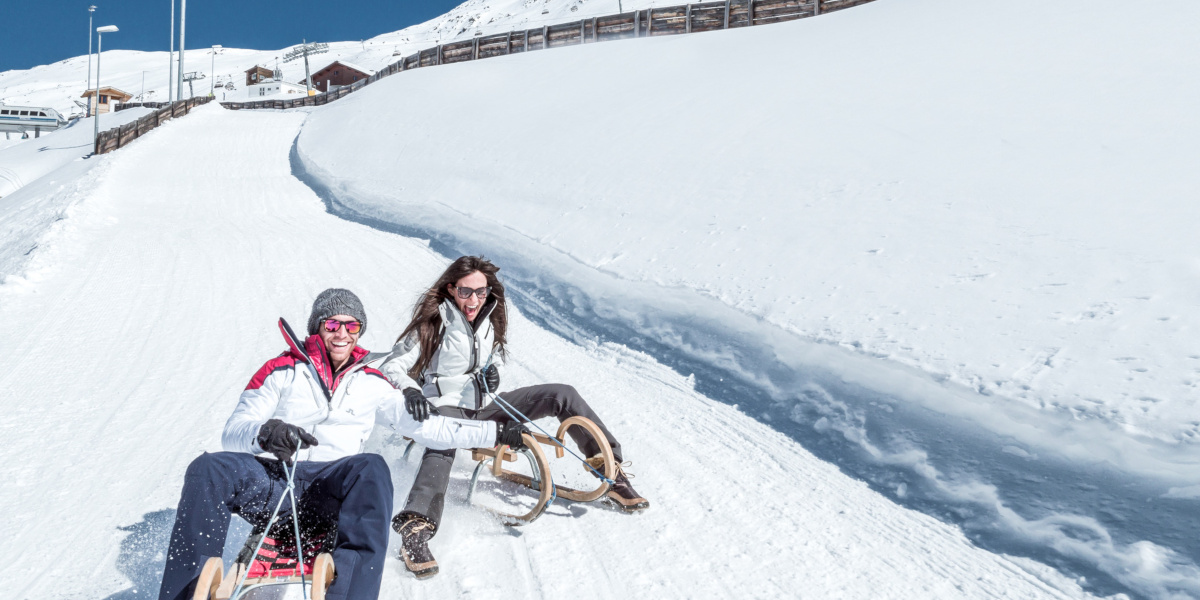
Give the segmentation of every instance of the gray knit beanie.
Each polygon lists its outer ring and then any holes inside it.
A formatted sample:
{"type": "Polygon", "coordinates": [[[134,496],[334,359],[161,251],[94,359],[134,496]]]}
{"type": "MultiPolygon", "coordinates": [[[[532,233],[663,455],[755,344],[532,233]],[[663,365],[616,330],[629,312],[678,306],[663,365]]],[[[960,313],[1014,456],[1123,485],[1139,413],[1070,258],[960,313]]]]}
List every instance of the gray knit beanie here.
{"type": "Polygon", "coordinates": [[[359,298],[351,291],[339,288],[330,288],[320,293],[314,302],[308,322],[308,335],[317,335],[319,323],[323,320],[338,315],[349,315],[362,322],[363,327],[360,333],[365,333],[367,322],[365,310],[359,298]]]}

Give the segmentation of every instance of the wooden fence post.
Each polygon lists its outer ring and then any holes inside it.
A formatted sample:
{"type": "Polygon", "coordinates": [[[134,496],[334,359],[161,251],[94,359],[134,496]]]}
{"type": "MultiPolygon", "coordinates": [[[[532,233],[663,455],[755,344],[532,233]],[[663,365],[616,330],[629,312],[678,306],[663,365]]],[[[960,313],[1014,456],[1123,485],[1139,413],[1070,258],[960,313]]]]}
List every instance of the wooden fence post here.
{"type": "Polygon", "coordinates": [[[692,33],[692,5],[688,4],[686,9],[685,28],[685,33],[692,33]]]}
{"type": "Polygon", "coordinates": [[[598,26],[598,17],[593,17],[592,22],[593,42],[599,41],[598,26]]]}
{"type": "Polygon", "coordinates": [[[580,45],[584,44],[586,36],[586,20],[580,20],[580,45]]]}
{"type": "Polygon", "coordinates": [[[647,8],[647,20],[648,24],[647,31],[647,37],[652,37],[653,19],[653,8],[647,8]]]}
{"type": "Polygon", "coordinates": [[[635,11],[634,24],[634,37],[636,38],[640,37],[640,11],[635,11]]]}
{"type": "Polygon", "coordinates": [[[479,38],[475,36],[474,40],[472,54],[472,60],[478,60],[479,42],[479,38]]]}
{"type": "Polygon", "coordinates": [[[512,36],[512,31],[509,31],[506,37],[505,55],[511,54],[512,36]]]}
{"type": "Polygon", "coordinates": [[[814,16],[819,15],[820,13],[820,0],[813,0],[814,16]]]}
{"type": "Polygon", "coordinates": [[[732,0],[725,0],[724,15],[723,29],[729,29],[729,23],[731,3],[732,0]]]}
{"type": "Polygon", "coordinates": [[[547,49],[549,40],[549,26],[547,25],[543,27],[542,36],[542,49],[547,49]]]}
{"type": "Polygon", "coordinates": [[[747,17],[748,19],[747,26],[754,26],[754,6],[755,0],[748,0],[748,13],[747,17]]]}
{"type": "Polygon", "coordinates": [[[440,44],[436,47],[436,51],[434,65],[436,66],[441,65],[442,55],[442,45],[440,44]]]}

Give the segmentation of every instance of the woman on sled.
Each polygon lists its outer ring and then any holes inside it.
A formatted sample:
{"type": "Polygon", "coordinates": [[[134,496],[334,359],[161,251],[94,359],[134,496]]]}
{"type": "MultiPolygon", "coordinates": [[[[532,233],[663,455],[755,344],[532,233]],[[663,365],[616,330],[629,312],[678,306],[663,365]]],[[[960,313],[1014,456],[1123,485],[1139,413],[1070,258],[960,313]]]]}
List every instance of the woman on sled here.
{"type": "MultiPolygon", "coordinates": [[[[405,395],[407,409],[418,422],[432,414],[479,420],[509,421],[508,415],[485,394],[498,391],[501,381],[496,362],[505,356],[507,317],[504,286],[497,277],[498,267],[482,257],[464,256],[453,262],[416,304],[412,318],[380,369],[405,395]]],[[[445,494],[456,451],[426,449],[404,508],[395,515],[391,525],[403,537],[402,554],[407,568],[421,579],[437,574],[437,564],[427,545],[440,526],[445,494]]],[[[572,386],[563,384],[539,384],[497,394],[516,410],[534,420],[554,415],[561,421],[577,415],[592,420],[605,434],[619,468],[606,498],[625,512],[636,512],[649,507],[649,502],[637,494],[619,465],[622,461],[621,446],[594,411],[572,386]]],[[[603,464],[598,444],[578,428],[572,428],[569,433],[594,467],[603,464]]]]}

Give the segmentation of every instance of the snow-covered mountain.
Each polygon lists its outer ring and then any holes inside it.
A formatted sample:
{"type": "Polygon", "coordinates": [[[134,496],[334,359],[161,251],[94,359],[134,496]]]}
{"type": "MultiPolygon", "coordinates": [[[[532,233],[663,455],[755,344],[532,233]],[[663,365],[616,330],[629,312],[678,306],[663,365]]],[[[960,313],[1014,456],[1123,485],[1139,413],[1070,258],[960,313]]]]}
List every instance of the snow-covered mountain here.
{"type": "MultiPolygon", "coordinates": [[[[271,328],[275,316],[301,321],[314,293],[334,284],[357,290],[373,316],[366,346],[388,346],[422,287],[458,252],[483,252],[500,262],[517,304],[511,384],[564,381],[578,386],[626,441],[653,511],[636,518],[565,504],[532,526],[511,534],[456,496],[435,547],[444,574],[419,583],[390,561],[385,594],[498,597],[543,595],[709,597],[1200,597],[1200,445],[1199,255],[1194,240],[1200,121],[1190,104],[1200,73],[1199,6],[1186,0],[1162,1],[1130,18],[1116,0],[991,4],[941,0],[880,1],[851,10],[767,27],[571,47],[401,73],[324,107],[280,113],[203,108],[110,155],[65,163],[0,200],[0,313],[29,332],[0,343],[0,396],[20,399],[3,424],[0,534],[12,541],[0,555],[0,579],[19,582],[17,597],[151,598],[184,466],[199,451],[218,449],[219,429],[251,370],[281,347],[271,328]],[[63,547],[80,548],[84,568],[48,584],[41,577],[63,547]],[[324,240],[354,240],[350,250],[324,240]]],[[[334,43],[330,54],[375,69],[417,49],[473,35],[615,12],[607,3],[472,2],[427,23],[365,41],[334,43]]],[[[83,81],[83,58],[0,76],[0,98],[63,103],[83,81]]],[[[166,53],[113,53],[104,64],[123,83],[157,60],[165,91],[166,53]]],[[[216,58],[218,75],[270,62],[280,51],[231,50],[216,58]]],[[[383,435],[371,444],[391,462],[401,500],[415,469],[383,435]]],[[[0,150],[0,172],[46,159],[21,147],[0,150]]]]}
{"type": "MultiPolygon", "coordinates": [[[[478,33],[487,34],[618,13],[618,3],[593,0],[544,0],[533,2],[522,0],[487,1],[471,0],[435,19],[363,41],[329,41],[329,52],[311,57],[312,72],[335,60],[344,60],[375,71],[417,51],[443,43],[472,37],[478,33]]],[[[26,70],[0,71],[0,102],[15,105],[48,106],[66,115],[82,112],[81,95],[88,87],[88,57],[84,55],[26,70]]],[[[285,81],[300,82],[305,76],[303,61],[281,62],[290,48],[263,50],[224,48],[214,57],[210,48],[187,49],[184,70],[204,73],[207,78],[193,82],[194,95],[206,95],[213,87],[218,98],[233,101],[250,100],[245,87],[245,71],[256,65],[282,69],[285,81]],[[231,82],[235,89],[215,88],[231,82]]],[[[134,101],[166,101],[168,94],[168,53],[120,50],[120,37],[113,37],[106,45],[101,64],[103,85],[111,85],[135,96],[134,101]]],[[[666,4],[649,0],[622,0],[621,7],[626,11],[666,4]]],[[[188,87],[185,83],[184,97],[188,97],[188,87]]]]}

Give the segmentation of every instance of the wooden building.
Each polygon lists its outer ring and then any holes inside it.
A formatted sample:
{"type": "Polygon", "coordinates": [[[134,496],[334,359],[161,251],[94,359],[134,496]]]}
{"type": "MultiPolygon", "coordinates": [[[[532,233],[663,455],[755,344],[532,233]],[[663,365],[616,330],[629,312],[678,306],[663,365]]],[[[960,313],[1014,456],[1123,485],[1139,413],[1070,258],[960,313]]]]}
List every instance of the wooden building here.
{"type": "Polygon", "coordinates": [[[115,111],[115,104],[127,102],[132,98],[132,95],[113,87],[100,87],[98,91],[99,99],[99,104],[96,103],[95,98],[97,91],[92,89],[87,90],[81,97],[88,99],[92,114],[101,114],[115,111]]]}
{"type": "MultiPolygon", "coordinates": [[[[335,61],[312,74],[312,84],[314,88],[322,92],[327,92],[333,89],[352,84],[357,81],[366,79],[374,72],[343,61],[335,61]]],[[[302,85],[306,83],[302,78],[298,83],[302,85]]]]}
{"type": "Polygon", "coordinates": [[[270,80],[275,78],[274,71],[261,66],[256,66],[246,71],[246,86],[250,86],[259,84],[266,80],[270,80]]]}

